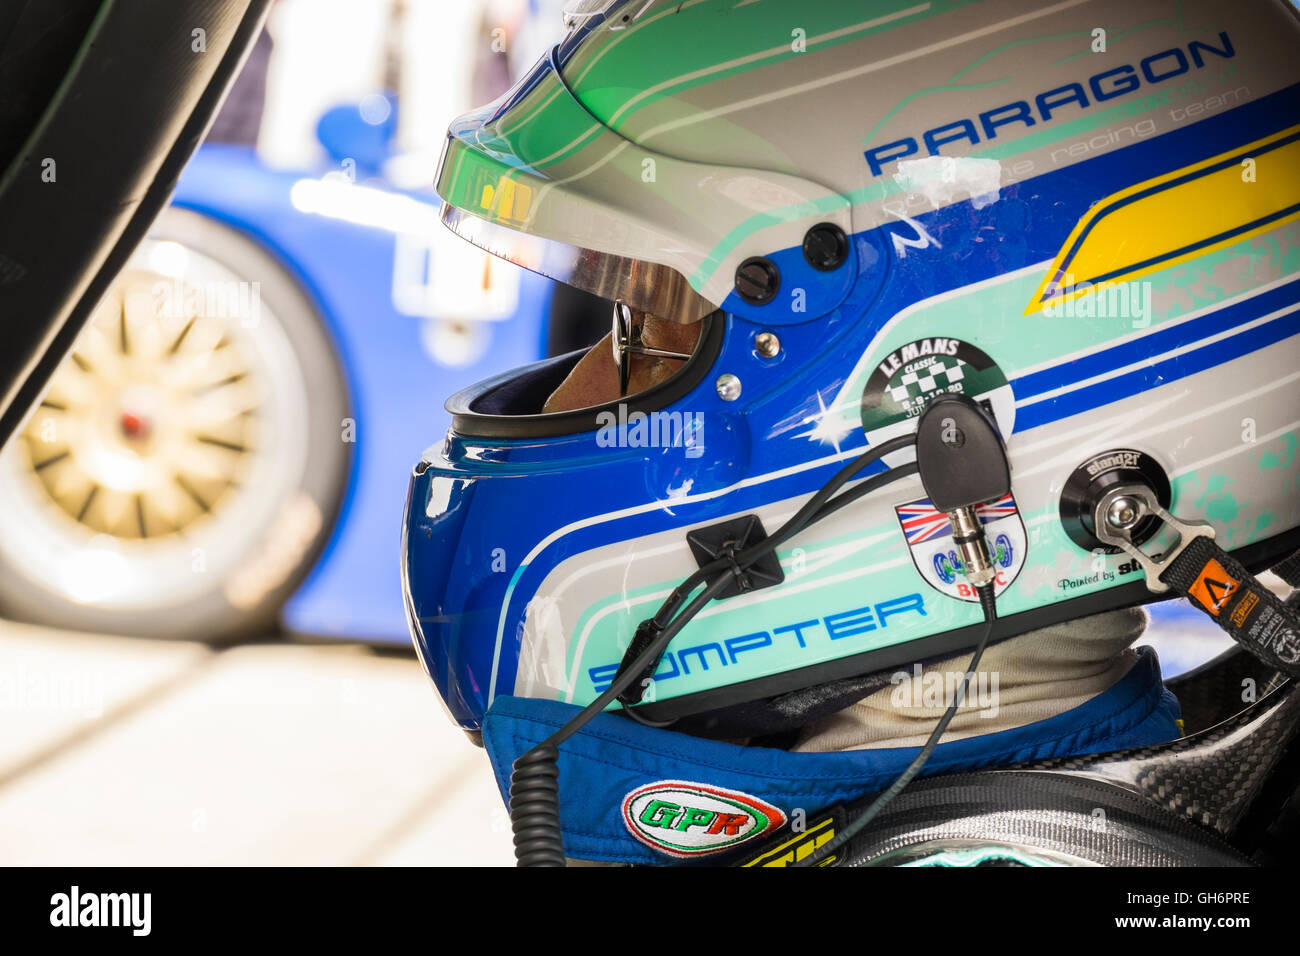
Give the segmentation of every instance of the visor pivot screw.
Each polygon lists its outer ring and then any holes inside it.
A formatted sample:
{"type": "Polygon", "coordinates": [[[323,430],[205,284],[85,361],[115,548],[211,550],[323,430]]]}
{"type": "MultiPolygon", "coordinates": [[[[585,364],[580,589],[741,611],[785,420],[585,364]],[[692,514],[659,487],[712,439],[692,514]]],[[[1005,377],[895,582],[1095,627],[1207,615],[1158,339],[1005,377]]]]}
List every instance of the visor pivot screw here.
{"type": "Polygon", "coordinates": [[[719,397],[728,402],[734,401],[740,397],[742,389],[742,384],[739,378],[733,374],[727,373],[720,376],[716,382],[716,390],[719,397]]]}
{"type": "Polygon", "coordinates": [[[755,350],[762,358],[772,358],[778,355],[781,350],[781,344],[779,339],[774,333],[765,331],[758,334],[755,338],[755,350]]]}
{"type": "Polygon", "coordinates": [[[735,288],[742,300],[753,305],[762,305],[770,301],[775,297],[780,286],[780,274],[774,263],[763,257],[750,257],[742,262],[737,268],[735,276],[735,288]]]}
{"type": "Polygon", "coordinates": [[[1107,513],[1107,521],[1109,525],[1117,529],[1126,530],[1134,526],[1143,515],[1143,509],[1140,502],[1134,498],[1126,495],[1115,498],[1111,503],[1107,513]]]}
{"type": "Polygon", "coordinates": [[[846,260],[849,248],[848,240],[843,230],[831,223],[820,223],[811,227],[805,235],[802,246],[804,256],[809,265],[820,271],[832,271],[840,267],[846,260]]]}

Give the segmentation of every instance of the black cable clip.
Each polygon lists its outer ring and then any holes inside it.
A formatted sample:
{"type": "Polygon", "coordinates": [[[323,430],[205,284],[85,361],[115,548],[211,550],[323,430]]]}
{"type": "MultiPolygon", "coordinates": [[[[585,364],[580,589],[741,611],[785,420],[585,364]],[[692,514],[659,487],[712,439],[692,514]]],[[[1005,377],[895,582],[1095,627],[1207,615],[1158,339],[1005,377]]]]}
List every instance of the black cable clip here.
{"type": "Polygon", "coordinates": [[[729,564],[734,583],[741,593],[754,589],[749,577],[740,566],[736,559],[736,554],[738,542],[730,540],[724,542],[719,550],[718,557],[726,560],[729,564]]]}
{"type": "MultiPolygon", "coordinates": [[[[631,665],[662,633],[663,628],[652,618],[640,622],[621,661],[619,668],[611,682],[616,681],[631,665]]],[[[659,662],[656,658],[617,699],[627,708],[640,703],[658,668],[659,662]]]]}
{"type": "Polygon", "coordinates": [[[719,600],[783,583],[785,574],[775,551],[765,554],[745,568],[740,567],[735,555],[767,539],[767,535],[758,516],[750,514],[693,530],[687,534],[687,542],[699,566],[704,567],[718,560],[726,560],[730,566],[731,583],[718,594],[719,600]]]}

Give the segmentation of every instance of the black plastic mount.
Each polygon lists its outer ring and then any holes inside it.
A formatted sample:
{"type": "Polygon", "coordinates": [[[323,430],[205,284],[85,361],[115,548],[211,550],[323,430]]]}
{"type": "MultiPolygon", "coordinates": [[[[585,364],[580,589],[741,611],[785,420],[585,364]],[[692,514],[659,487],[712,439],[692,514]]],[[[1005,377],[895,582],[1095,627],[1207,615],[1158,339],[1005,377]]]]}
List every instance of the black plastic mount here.
{"type": "MultiPolygon", "coordinates": [[[[766,539],[767,535],[757,515],[746,515],[710,526],[693,530],[687,534],[687,541],[698,564],[702,567],[720,558],[732,559],[735,554],[766,539]]],[[[717,595],[718,600],[780,584],[784,581],[784,573],[776,553],[772,551],[760,558],[744,571],[733,562],[733,581],[717,595]]]]}

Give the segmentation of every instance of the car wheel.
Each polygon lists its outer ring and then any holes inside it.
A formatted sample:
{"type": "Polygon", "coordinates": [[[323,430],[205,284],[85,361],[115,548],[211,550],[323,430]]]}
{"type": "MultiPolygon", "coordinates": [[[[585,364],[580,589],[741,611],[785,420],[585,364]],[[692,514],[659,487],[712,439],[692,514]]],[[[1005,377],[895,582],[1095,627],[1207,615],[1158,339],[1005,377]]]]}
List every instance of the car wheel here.
{"type": "Polygon", "coordinates": [[[347,390],[331,340],[312,301],[276,259],[243,235],[193,211],[166,209],[104,298],[24,427],[0,456],[0,609],[9,616],[62,627],[148,636],[220,639],[266,628],[318,556],[336,518],[350,467],[347,390]]]}

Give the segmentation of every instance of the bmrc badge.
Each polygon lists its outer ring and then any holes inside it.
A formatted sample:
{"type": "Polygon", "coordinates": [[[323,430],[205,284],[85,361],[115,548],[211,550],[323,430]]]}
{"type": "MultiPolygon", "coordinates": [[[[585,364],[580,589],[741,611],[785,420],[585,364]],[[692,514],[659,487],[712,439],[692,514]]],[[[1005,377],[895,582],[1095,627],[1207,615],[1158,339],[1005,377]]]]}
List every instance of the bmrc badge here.
{"type": "MultiPolygon", "coordinates": [[[[952,536],[952,527],[946,514],[935,509],[930,500],[925,498],[894,506],[915,566],[929,585],[947,596],[970,602],[978,602],[977,590],[965,580],[963,566],[952,536]]],[[[984,528],[996,570],[995,594],[1000,595],[1013,582],[1024,565],[1027,536],[1014,499],[1009,493],[997,501],[978,506],[976,512],[984,528]]]]}

